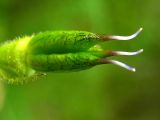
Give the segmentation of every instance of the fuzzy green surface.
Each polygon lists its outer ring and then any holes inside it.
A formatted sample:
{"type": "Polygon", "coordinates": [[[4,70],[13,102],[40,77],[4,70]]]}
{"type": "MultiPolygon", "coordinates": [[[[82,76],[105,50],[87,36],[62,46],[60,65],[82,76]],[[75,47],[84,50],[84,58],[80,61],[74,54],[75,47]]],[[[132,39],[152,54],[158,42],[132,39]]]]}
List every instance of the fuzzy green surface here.
{"type": "Polygon", "coordinates": [[[53,32],[48,32],[40,33],[34,36],[29,44],[29,48],[32,53],[43,53],[47,54],[56,53],[61,54],[66,53],[70,53],[86,51],[87,50],[94,45],[100,42],[98,37],[96,34],[84,31],[57,31],[53,32]]]}
{"type": "Polygon", "coordinates": [[[0,63],[1,65],[0,70],[0,74],[1,78],[13,83],[16,82],[16,83],[21,82],[23,83],[28,81],[29,78],[33,79],[38,73],[43,72],[57,72],[72,71],[76,71],[90,68],[98,64],[98,60],[103,57],[104,57],[102,53],[102,49],[96,46],[97,43],[100,43],[99,37],[96,34],[88,32],[82,31],[57,31],[53,32],[45,32],[29,37],[28,36],[16,39],[12,41],[8,42],[5,43],[0,46],[0,52],[2,57],[0,59],[0,63]]]}
{"type": "Polygon", "coordinates": [[[28,44],[32,37],[25,36],[25,37],[15,39],[15,40],[7,42],[1,44],[0,49],[1,56],[0,61],[0,76],[2,80],[6,80],[11,83],[16,82],[24,82],[26,79],[26,77],[29,77],[35,73],[35,71],[27,66],[25,62],[25,56],[26,48],[28,44]]]}
{"type": "Polygon", "coordinates": [[[28,46],[28,63],[30,66],[38,71],[58,71],[66,71],[81,70],[86,69],[93,66],[97,64],[97,59],[100,57],[95,55],[94,54],[101,49],[95,47],[94,51],[89,49],[91,48],[99,42],[98,36],[94,34],[89,32],[79,31],[57,31],[55,32],[47,32],[41,33],[33,37],[31,41],[28,46]]]}

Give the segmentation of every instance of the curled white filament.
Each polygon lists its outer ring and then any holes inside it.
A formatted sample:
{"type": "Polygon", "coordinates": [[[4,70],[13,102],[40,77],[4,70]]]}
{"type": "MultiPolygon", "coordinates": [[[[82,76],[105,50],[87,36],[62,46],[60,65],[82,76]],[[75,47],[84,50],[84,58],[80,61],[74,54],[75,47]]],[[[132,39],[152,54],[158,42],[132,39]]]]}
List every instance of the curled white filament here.
{"type": "Polygon", "coordinates": [[[135,72],[137,70],[135,68],[128,65],[124,63],[114,60],[106,60],[106,62],[112,64],[117,65],[130,71],[135,72]]]}
{"type": "Polygon", "coordinates": [[[133,52],[119,51],[111,51],[111,54],[116,55],[124,55],[128,56],[137,55],[143,52],[143,49],[140,49],[140,50],[133,52]]]}
{"type": "Polygon", "coordinates": [[[143,29],[144,28],[140,28],[138,31],[133,34],[129,36],[121,36],[113,35],[104,37],[104,38],[112,40],[130,40],[136,37],[143,29]]]}

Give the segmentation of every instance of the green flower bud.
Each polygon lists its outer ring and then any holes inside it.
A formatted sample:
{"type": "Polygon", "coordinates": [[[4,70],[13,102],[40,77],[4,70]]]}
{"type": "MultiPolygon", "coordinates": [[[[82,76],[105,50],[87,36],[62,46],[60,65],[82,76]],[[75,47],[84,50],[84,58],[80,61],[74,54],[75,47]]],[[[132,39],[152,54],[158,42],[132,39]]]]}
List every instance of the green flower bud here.
{"type": "Polygon", "coordinates": [[[0,55],[1,53],[0,62],[0,75],[1,79],[8,81],[9,83],[13,83],[22,84],[34,79],[48,72],[57,72],[74,71],[78,71],[90,68],[96,65],[103,64],[109,64],[109,63],[118,65],[132,71],[136,71],[134,68],[130,67],[125,64],[118,61],[108,59],[109,56],[122,55],[135,55],[142,52],[142,49],[138,51],[134,52],[112,51],[107,50],[103,50],[99,44],[110,40],[127,40],[131,39],[135,37],[139,34],[142,29],[141,29],[134,34],[130,36],[112,36],[100,35],[84,31],[62,31],[48,32],[44,32],[31,36],[27,36],[13,40],[13,41],[3,43],[0,47],[0,55]]]}

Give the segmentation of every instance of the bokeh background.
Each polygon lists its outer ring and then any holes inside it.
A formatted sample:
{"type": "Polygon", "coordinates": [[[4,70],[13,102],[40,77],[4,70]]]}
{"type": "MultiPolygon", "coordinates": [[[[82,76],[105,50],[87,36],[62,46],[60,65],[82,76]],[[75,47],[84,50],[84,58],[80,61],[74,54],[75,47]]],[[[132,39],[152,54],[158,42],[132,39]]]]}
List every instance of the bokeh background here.
{"type": "Polygon", "coordinates": [[[122,61],[136,67],[138,72],[133,73],[113,65],[102,65],[94,67],[91,69],[79,72],[57,73],[51,73],[46,77],[22,86],[8,85],[0,82],[0,120],[160,120],[160,63],[160,58],[159,54],[160,50],[160,7],[159,9],[160,1],[158,0],[0,0],[0,41],[10,40],[20,36],[51,30],[83,30],[102,34],[106,34],[129,35],[133,33],[142,26],[144,30],[138,37],[131,41],[114,41],[103,44],[105,49],[117,50],[134,51],[144,47],[144,53],[137,56],[125,57],[115,57],[115,59],[122,61]]]}

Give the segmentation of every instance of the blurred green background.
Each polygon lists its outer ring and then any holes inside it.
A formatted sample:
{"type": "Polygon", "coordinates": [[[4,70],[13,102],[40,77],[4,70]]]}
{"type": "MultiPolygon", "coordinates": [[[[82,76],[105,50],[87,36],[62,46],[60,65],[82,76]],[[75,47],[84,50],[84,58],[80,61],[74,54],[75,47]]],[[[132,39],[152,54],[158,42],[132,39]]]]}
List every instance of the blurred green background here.
{"type": "Polygon", "coordinates": [[[160,66],[159,62],[160,42],[160,7],[159,9],[160,1],[158,0],[0,0],[0,40],[2,41],[14,39],[16,37],[51,30],[83,30],[103,34],[108,34],[129,35],[133,33],[142,26],[144,30],[138,37],[131,41],[114,41],[103,44],[105,49],[117,50],[134,51],[144,47],[144,53],[137,56],[129,57],[115,57],[115,59],[122,61],[136,67],[138,72],[133,73],[113,65],[102,65],[94,67],[91,69],[79,72],[63,73],[52,73],[44,78],[22,86],[17,86],[0,83],[0,120],[160,120],[160,66]]]}

